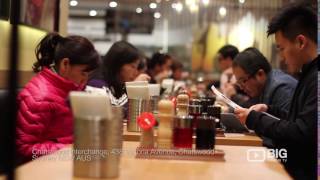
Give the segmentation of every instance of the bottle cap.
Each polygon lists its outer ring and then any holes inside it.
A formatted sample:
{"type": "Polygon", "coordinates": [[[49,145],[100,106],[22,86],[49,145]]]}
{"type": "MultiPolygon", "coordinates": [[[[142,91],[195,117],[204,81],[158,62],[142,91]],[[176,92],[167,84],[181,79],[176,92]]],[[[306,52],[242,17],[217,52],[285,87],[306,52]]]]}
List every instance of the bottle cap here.
{"type": "Polygon", "coordinates": [[[221,119],[221,107],[219,106],[215,106],[211,105],[213,106],[209,106],[208,105],[207,110],[208,115],[212,116],[216,118],[221,119]]]}
{"type": "Polygon", "coordinates": [[[215,123],[216,125],[215,119],[217,119],[211,116],[207,116],[206,114],[201,116],[200,116],[197,123],[197,129],[215,129],[215,123]]]}
{"type": "Polygon", "coordinates": [[[203,112],[208,112],[208,106],[210,106],[214,104],[215,99],[210,97],[205,97],[207,98],[203,98],[200,100],[201,102],[203,112]]]}
{"type": "Polygon", "coordinates": [[[201,114],[202,110],[202,106],[200,105],[189,105],[189,113],[192,114],[201,114]]]}
{"type": "Polygon", "coordinates": [[[153,114],[148,112],[143,112],[137,119],[138,125],[144,130],[149,130],[154,126],[156,122],[155,118],[153,114]]]}

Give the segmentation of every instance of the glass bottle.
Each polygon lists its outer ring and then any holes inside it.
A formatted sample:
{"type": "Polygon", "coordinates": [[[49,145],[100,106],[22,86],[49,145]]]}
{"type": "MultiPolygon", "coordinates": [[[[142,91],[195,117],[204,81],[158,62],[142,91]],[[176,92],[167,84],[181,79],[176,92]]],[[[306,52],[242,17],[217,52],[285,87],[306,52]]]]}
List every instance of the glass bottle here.
{"type": "Polygon", "coordinates": [[[193,133],[192,122],[193,117],[191,116],[176,116],[174,120],[173,140],[174,147],[177,148],[192,148],[193,139],[192,138],[193,133]]]}
{"type": "Polygon", "coordinates": [[[199,117],[197,126],[196,131],[196,149],[214,149],[215,141],[215,133],[216,135],[215,126],[215,118],[204,113],[204,114],[199,117]]]}

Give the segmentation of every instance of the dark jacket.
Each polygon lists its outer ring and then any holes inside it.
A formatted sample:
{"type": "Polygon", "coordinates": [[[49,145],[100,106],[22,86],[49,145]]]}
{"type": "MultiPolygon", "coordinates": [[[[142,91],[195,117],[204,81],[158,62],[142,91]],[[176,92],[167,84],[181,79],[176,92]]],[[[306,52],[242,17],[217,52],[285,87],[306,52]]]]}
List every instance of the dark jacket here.
{"type": "MultiPolygon", "coordinates": [[[[293,94],[297,84],[297,80],[295,79],[291,76],[285,73],[280,70],[273,69],[268,73],[266,82],[262,93],[258,98],[258,103],[262,103],[264,104],[276,106],[280,108],[283,112],[283,114],[277,116],[281,118],[286,118],[289,108],[293,94]]],[[[262,136],[263,141],[263,145],[269,148],[274,148],[274,143],[271,139],[264,136],[262,136]]]]}
{"type": "Polygon", "coordinates": [[[261,96],[259,98],[259,103],[263,103],[269,105],[277,106],[285,111],[289,111],[289,108],[293,94],[297,84],[297,80],[295,79],[291,76],[287,74],[286,74],[280,70],[271,70],[268,74],[264,89],[261,96]]]}
{"type": "MultiPolygon", "coordinates": [[[[319,57],[309,63],[304,65],[302,69],[301,75],[292,100],[287,118],[285,119],[277,120],[259,112],[251,111],[247,119],[246,124],[249,128],[254,130],[257,134],[265,136],[272,139],[275,144],[276,148],[283,148],[287,150],[287,161],[281,161],[284,165],[286,169],[293,178],[298,179],[316,179],[317,153],[317,80],[317,65],[319,57]]],[[[279,114],[283,113],[280,108],[273,106],[269,106],[269,113],[275,114],[279,114]]]]}

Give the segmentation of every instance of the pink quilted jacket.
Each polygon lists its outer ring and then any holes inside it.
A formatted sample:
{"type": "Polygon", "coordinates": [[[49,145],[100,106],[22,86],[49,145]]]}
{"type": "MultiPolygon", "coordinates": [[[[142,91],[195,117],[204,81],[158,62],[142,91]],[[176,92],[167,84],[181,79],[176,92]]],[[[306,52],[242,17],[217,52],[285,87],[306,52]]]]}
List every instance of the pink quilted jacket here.
{"type": "Polygon", "coordinates": [[[44,69],[34,77],[28,83],[18,96],[19,107],[17,125],[17,137],[16,141],[17,147],[18,159],[23,162],[55,151],[73,142],[73,118],[72,113],[67,101],[69,92],[73,90],[79,90],[79,86],[70,81],[65,79],[48,69],[44,69]]]}

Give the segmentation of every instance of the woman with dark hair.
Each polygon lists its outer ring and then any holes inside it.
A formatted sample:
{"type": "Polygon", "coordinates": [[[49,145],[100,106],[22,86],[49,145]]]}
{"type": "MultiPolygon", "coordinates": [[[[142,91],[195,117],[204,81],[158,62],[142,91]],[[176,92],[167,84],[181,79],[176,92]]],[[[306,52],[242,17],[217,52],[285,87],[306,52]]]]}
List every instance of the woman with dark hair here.
{"type": "Polygon", "coordinates": [[[171,75],[170,70],[171,72],[172,59],[170,55],[157,52],[158,53],[154,53],[150,60],[148,60],[147,64],[148,68],[147,73],[151,78],[150,83],[161,83],[161,82],[164,78],[168,78],[171,75]]]}
{"type": "Polygon", "coordinates": [[[82,90],[88,79],[89,73],[95,69],[99,60],[99,56],[91,42],[84,37],[76,36],[63,37],[56,33],[50,33],[41,40],[36,49],[36,54],[37,62],[34,63],[33,70],[37,73],[25,86],[18,96],[19,111],[18,112],[16,145],[17,143],[17,152],[19,156],[19,161],[24,162],[45,154],[55,151],[73,142],[73,118],[71,110],[68,103],[68,96],[70,91],[82,90]]]}
{"type": "Polygon", "coordinates": [[[125,82],[134,81],[149,81],[150,77],[145,74],[138,74],[138,66],[141,61],[143,57],[139,50],[135,47],[129,43],[124,41],[120,41],[114,43],[106,54],[103,59],[103,64],[101,67],[100,72],[96,76],[89,80],[88,85],[88,91],[90,86],[98,88],[104,88],[107,94],[110,98],[111,104],[117,106],[122,106],[126,104],[128,100],[125,87],[125,82]]]}

